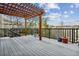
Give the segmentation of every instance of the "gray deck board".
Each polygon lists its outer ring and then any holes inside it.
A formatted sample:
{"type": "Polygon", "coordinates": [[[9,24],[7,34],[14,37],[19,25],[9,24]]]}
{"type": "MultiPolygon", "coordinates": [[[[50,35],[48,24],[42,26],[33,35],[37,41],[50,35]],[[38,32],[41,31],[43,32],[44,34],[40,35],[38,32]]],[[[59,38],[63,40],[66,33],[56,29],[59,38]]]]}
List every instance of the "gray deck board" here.
{"type": "Polygon", "coordinates": [[[32,36],[27,36],[25,37],[17,37],[4,39],[0,39],[0,56],[79,56],[79,52],[78,51],[74,51],[64,47],[58,45],[50,42],[52,40],[48,41],[45,40],[41,41],[40,41],[36,38],[32,36]]]}
{"type": "Polygon", "coordinates": [[[6,43],[8,50],[9,56],[13,56],[14,55],[10,44],[10,39],[6,39],[6,43]]]}
{"type": "Polygon", "coordinates": [[[1,47],[0,55],[3,56],[4,54],[4,53],[3,49],[4,51],[3,46],[3,40],[1,40],[1,45],[0,49],[1,47]]]}
{"type": "Polygon", "coordinates": [[[1,42],[1,38],[0,40],[0,55],[2,55],[2,49],[1,42]]]}

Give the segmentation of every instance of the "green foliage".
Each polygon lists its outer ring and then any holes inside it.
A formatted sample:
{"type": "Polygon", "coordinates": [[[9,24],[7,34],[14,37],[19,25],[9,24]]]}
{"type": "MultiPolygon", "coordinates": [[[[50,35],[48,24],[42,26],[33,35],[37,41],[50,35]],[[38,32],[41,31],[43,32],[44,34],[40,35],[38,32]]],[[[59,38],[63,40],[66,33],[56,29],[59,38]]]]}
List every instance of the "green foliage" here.
{"type": "MultiPolygon", "coordinates": [[[[28,21],[27,26],[29,28],[39,28],[39,18],[38,17],[34,17],[34,18],[28,21]]],[[[44,18],[42,18],[42,28],[48,28],[47,20],[44,18]]]]}

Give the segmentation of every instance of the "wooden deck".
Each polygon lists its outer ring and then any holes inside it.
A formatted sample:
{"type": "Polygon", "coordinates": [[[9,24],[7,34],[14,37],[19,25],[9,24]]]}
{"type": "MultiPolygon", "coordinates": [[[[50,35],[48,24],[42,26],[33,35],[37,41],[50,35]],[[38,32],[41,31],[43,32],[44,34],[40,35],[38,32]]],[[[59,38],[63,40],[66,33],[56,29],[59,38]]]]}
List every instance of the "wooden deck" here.
{"type": "Polygon", "coordinates": [[[0,56],[79,56],[79,51],[75,51],[64,47],[50,42],[45,40],[45,39],[42,41],[40,41],[36,38],[32,36],[28,36],[24,37],[25,36],[21,37],[9,38],[0,39],[0,56]]]}

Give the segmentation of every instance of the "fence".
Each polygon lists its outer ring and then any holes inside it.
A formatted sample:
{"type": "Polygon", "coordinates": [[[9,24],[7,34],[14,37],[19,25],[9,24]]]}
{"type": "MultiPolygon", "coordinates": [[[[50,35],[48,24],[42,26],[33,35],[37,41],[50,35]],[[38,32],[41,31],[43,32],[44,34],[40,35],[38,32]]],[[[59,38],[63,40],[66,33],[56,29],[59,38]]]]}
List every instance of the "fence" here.
{"type": "Polygon", "coordinates": [[[50,38],[54,39],[58,39],[60,37],[64,37],[68,38],[68,41],[73,43],[77,42],[77,41],[79,37],[79,28],[51,28],[47,29],[43,29],[43,33],[42,31],[43,34],[42,35],[49,38],[50,40],[50,38]]]}
{"type": "MultiPolygon", "coordinates": [[[[79,37],[79,28],[43,28],[42,31],[42,36],[45,37],[46,37],[50,39],[50,38],[54,39],[58,39],[60,37],[64,37],[68,38],[69,42],[75,43],[75,41],[76,43],[79,37]]],[[[10,29],[0,29],[0,37],[9,36],[11,35],[10,31],[8,30],[10,29]]],[[[32,34],[30,35],[37,34],[38,34],[39,30],[35,28],[34,29],[28,28],[27,30],[27,34],[32,34]]],[[[11,30],[15,31],[17,33],[21,34],[24,30],[24,28],[15,28],[11,30]]],[[[14,34],[12,33],[12,35],[16,35],[14,34]]],[[[25,32],[24,34],[26,34],[25,32]]]]}

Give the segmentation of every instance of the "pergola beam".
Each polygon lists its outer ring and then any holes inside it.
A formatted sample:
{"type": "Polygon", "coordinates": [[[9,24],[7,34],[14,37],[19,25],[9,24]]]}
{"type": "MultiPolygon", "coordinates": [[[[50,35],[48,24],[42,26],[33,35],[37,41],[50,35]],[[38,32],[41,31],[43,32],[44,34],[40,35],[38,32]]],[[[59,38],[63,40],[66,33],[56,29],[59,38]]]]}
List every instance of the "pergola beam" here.
{"type": "Polygon", "coordinates": [[[42,15],[40,15],[39,18],[39,40],[42,40],[42,15]]]}

